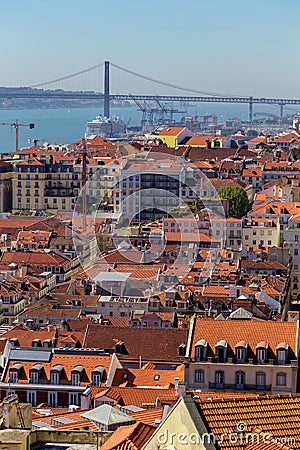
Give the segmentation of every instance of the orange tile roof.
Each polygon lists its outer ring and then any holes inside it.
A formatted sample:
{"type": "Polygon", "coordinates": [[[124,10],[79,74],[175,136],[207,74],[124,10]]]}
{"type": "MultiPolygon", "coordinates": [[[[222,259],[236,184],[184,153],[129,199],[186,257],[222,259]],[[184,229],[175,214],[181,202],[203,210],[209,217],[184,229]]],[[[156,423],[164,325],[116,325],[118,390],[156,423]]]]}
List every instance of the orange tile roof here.
{"type": "Polygon", "coordinates": [[[177,136],[186,128],[184,127],[173,127],[167,128],[168,127],[164,128],[159,132],[159,136],[177,136]]]}
{"type": "MultiPolygon", "coordinates": [[[[75,359],[74,355],[69,354],[52,354],[49,362],[43,362],[44,371],[43,379],[50,380],[50,369],[57,365],[63,365],[65,374],[64,378],[71,381],[71,372],[75,366],[80,365],[84,366],[84,373],[81,380],[81,385],[85,385],[92,382],[92,371],[98,366],[103,366],[105,369],[103,381],[104,383],[105,378],[108,373],[111,361],[111,356],[101,356],[82,354],[77,353],[75,359]]],[[[27,383],[30,377],[29,370],[35,365],[35,361],[22,361],[23,370],[18,381],[20,383],[27,383]]],[[[9,369],[17,361],[11,360],[10,361],[5,374],[4,380],[8,383],[9,377],[9,369]]]]}
{"type": "Polygon", "coordinates": [[[24,347],[32,347],[32,341],[35,339],[40,339],[42,346],[44,341],[49,339],[52,341],[54,340],[56,331],[56,327],[52,325],[39,330],[29,330],[24,324],[19,324],[5,332],[1,334],[1,339],[5,339],[7,340],[14,339],[18,339],[19,345],[17,346],[24,347]]]}
{"type": "MultiPolygon", "coordinates": [[[[294,441],[291,446],[294,449],[300,449],[300,423],[297,419],[299,414],[300,402],[300,394],[290,394],[288,395],[274,395],[258,396],[255,398],[242,398],[206,401],[199,401],[195,403],[203,420],[205,421],[208,431],[214,434],[219,449],[230,450],[237,449],[241,450],[247,448],[246,445],[252,444],[251,440],[247,442],[244,435],[245,441],[230,439],[230,434],[234,433],[238,424],[244,423],[245,433],[250,433],[259,428],[265,433],[269,433],[269,439],[278,439],[280,444],[285,439],[293,439],[294,441]]],[[[263,445],[260,447],[250,447],[251,450],[269,448],[263,445]]],[[[261,440],[259,444],[265,444],[261,440]]],[[[254,440],[253,445],[257,442],[254,440]]],[[[274,447],[269,447],[273,450],[274,447]]]]}
{"type": "Polygon", "coordinates": [[[111,349],[115,349],[116,340],[123,342],[126,350],[126,354],[119,355],[120,359],[124,358],[137,359],[141,357],[144,363],[153,360],[180,360],[178,353],[178,346],[187,341],[187,330],[182,330],[174,328],[158,329],[150,328],[124,327],[111,327],[113,326],[104,327],[98,324],[90,324],[86,336],[84,347],[111,349]]]}
{"type": "Polygon", "coordinates": [[[120,385],[124,380],[123,376],[126,372],[127,379],[132,385],[137,386],[160,386],[164,387],[170,385],[170,383],[175,383],[175,378],[179,377],[179,381],[184,381],[184,365],[180,364],[175,370],[170,370],[166,369],[162,370],[158,370],[153,367],[148,368],[147,365],[144,366],[140,369],[117,369],[112,384],[116,386],[120,385]]]}
{"type": "Polygon", "coordinates": [[[17,165],[19,166],[20,165],[24,166],[22,165],[28,166],[26,165],[43,166],[45,165],[41,162],[35,157],[29,157],[29,158],[25,160],[20,162],[17,165]]]}
{"type": "Polygon", "coordinates": [[[297,336],[298,322],[251,321],[235,320],[230,320],[222,321],[196,318],[195,328],[194,330],[191,349],[191,357],[194,358],[194,346],[199,340],[204,339],[208,342],[209,346],[208,351],[208,356],[213,356],[215,345],[221,340],[227,340],[227,351],[228,357],[235,356],[235,345],[242,340],[248,343],[248,357],[250,358],[255,356],[257,343],[264,341],[269,344],[269,349],[270,357],[275,357],[277,345],[281,342],[285,342],[289,345],[290,351],[290,359],[295,359],[298,351],[297,344],[297,336]]]}
{"type": "Polygon", "coordinates": [[[119,427],[107,441],[101,446],[101,450],[138,450],[142,448],[145,443],[149,440],[155,429],[154,427],[140,422],[138,422],[132,425],[119,427]]]}
{"type": "Polygon", "coordinates": [[[101,392],[95,395],[95,401],[102,397],[106,397],[114,399],[119,402],[122,400],[122,403],[126,406],[133,405],[139,407],[143,407],[143,405],[155,405],[158,400],[165,402],[175,403],[178,398],[177,392],[175,388],[151,388],[135,387],[119,387],[112,387],[103,392],[101,392]]]}
{"type": "Polygon", "coordinates": [[[141,411],[133,412],[129,412],[128,414],[135,418],[138,421],[142,422],[146,424],[153,425],[157,419],[162,419],[162,417],[164,409],[163,407],[158,407],[160,408],[151,408],[141,411]]]}
{"type": "MultiPolygon", "coordinates": [[[[288,450],[292,448],[290,445],[287,445],[279,443],[276,439],[270,437],[268,433],[264,432],[263,429],[258,427],[259,428],[255,428],[251,431],[253,435],[253,439],[250,439],[250,444],[246,445],[245,450],[288,450]]],[[[284,442],[284,438],[283,437],[282,442],[284,442]]]]}

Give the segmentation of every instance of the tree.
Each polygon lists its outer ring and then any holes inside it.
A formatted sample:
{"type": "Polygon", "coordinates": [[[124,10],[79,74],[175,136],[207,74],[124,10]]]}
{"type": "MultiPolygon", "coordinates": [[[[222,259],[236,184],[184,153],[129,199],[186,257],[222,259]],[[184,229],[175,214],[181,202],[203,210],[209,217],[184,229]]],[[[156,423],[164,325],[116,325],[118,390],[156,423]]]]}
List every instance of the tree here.
{"type": "Polygon", "coordinates": [[[293,147],[291,150],[292,155],[294,160],[296,160],[296,161],[300,159],[300,147],[293,147]]]}
{"type": "Polygon", "coordinates": [[[218,193],[220,200],[225,200],[225,199],[229,200],[229,215],[236,218],[241,218],[246,215],[249,210],[251,206],[246,193],[243,188],[235,186],[224,186],[219,189],[218,193]]]}

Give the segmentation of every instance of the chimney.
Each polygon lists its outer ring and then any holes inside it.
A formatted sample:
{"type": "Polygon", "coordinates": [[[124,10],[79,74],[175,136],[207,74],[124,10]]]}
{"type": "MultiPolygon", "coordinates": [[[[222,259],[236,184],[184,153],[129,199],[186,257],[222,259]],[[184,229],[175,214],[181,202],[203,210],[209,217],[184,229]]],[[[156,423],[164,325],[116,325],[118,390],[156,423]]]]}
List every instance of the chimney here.
{"type": "Polygon", "coordinates": [[[175,383],[175,388],[177,392],[178,397],[180,397],[186,394],[186,387],[184,383],[179,381],[179,378],[177,377],[174,379],[175,383]]]}

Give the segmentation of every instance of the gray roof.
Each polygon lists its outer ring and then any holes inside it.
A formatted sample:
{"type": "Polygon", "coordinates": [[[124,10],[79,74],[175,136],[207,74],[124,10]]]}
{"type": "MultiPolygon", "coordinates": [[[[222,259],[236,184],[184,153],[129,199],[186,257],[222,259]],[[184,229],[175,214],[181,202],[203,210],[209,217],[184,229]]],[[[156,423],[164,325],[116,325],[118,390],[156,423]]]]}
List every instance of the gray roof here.
{"type": "Polygon", "coordinates": [[[97,423],[100,423],[105,425],[109,425],[121,423],[123,424],[125,423],[132,424],[137,421],[132,417],[123,412],[120,411],[107,404],[104,404],[94,409],[81,414],[82,418],[90,420],[97,423]]]}
{"type": "Polygon", "coordinates": [[[99,272],[94,279],[95,279],[95,282],[124,282],[130,277],[131,273],[111,272],[99,272]]]}
{"type": "Polygon", "coordinates": [[[36,349],[32,349],[18,348],[16,349],[12,348],[9,355],[9,359],[12,360],[26,361],[45,362],[49,361],[51,356],[51,349],[47,350],[47,349],[38,350],[36,349]]]}
{"type": "Polygon", "coordinates": [[[36,364],[31,368],[37,370],[39,371],[43,369],[43,365],[38,363],[36,364]]]}
{"type": "Polygon", "coordinates": [[[231,313],[229,317],[231,318],[229,319],[251,319],[253,315],[252,313],[248,311],[241,307],[231,313]]]}

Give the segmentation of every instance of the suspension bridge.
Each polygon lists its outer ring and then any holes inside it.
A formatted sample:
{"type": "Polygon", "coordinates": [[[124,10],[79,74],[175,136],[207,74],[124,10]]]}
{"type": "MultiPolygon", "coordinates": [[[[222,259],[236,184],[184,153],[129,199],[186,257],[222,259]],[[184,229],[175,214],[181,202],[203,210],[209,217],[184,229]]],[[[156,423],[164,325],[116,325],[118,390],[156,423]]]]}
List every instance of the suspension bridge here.
{"type": "Polygon", "coordinates": [[[250,96],[238,96],[221,93],[203,91],[170,83],[150,77],[120,66],[109,61],[104,62],[78,72],[21,89],[13,88],[0,90],[0,99],[43,99],[96,100],[103,101],[104,106],[103,111],[104,116],[110,117],[110,105],[111,101],[132,101],[133,98],[138,101],[176,102],[189,103],[233,103],[248,104],[249,108],[249,122],[252,123],[253,117],[253,104],[264,104],[278,106],[280,107],[280,118],[282,119],[284,115],[284,107],[288,105],[300,105],[300,99],[284,98],[270,98],[250,96]],[[111,84],[110,75],[111,67],[129,75],[154,83],[157,85],[166,87],[185,93],[178,95],[152,94],[112,93],[110,88],[111,84]],[[45,86],[49,86],[84,74],[97,69],[104,69],[103,78],[103,92],[82,90],[78,91],[67,91],[60,89],[45,89],[45,86]]]}

